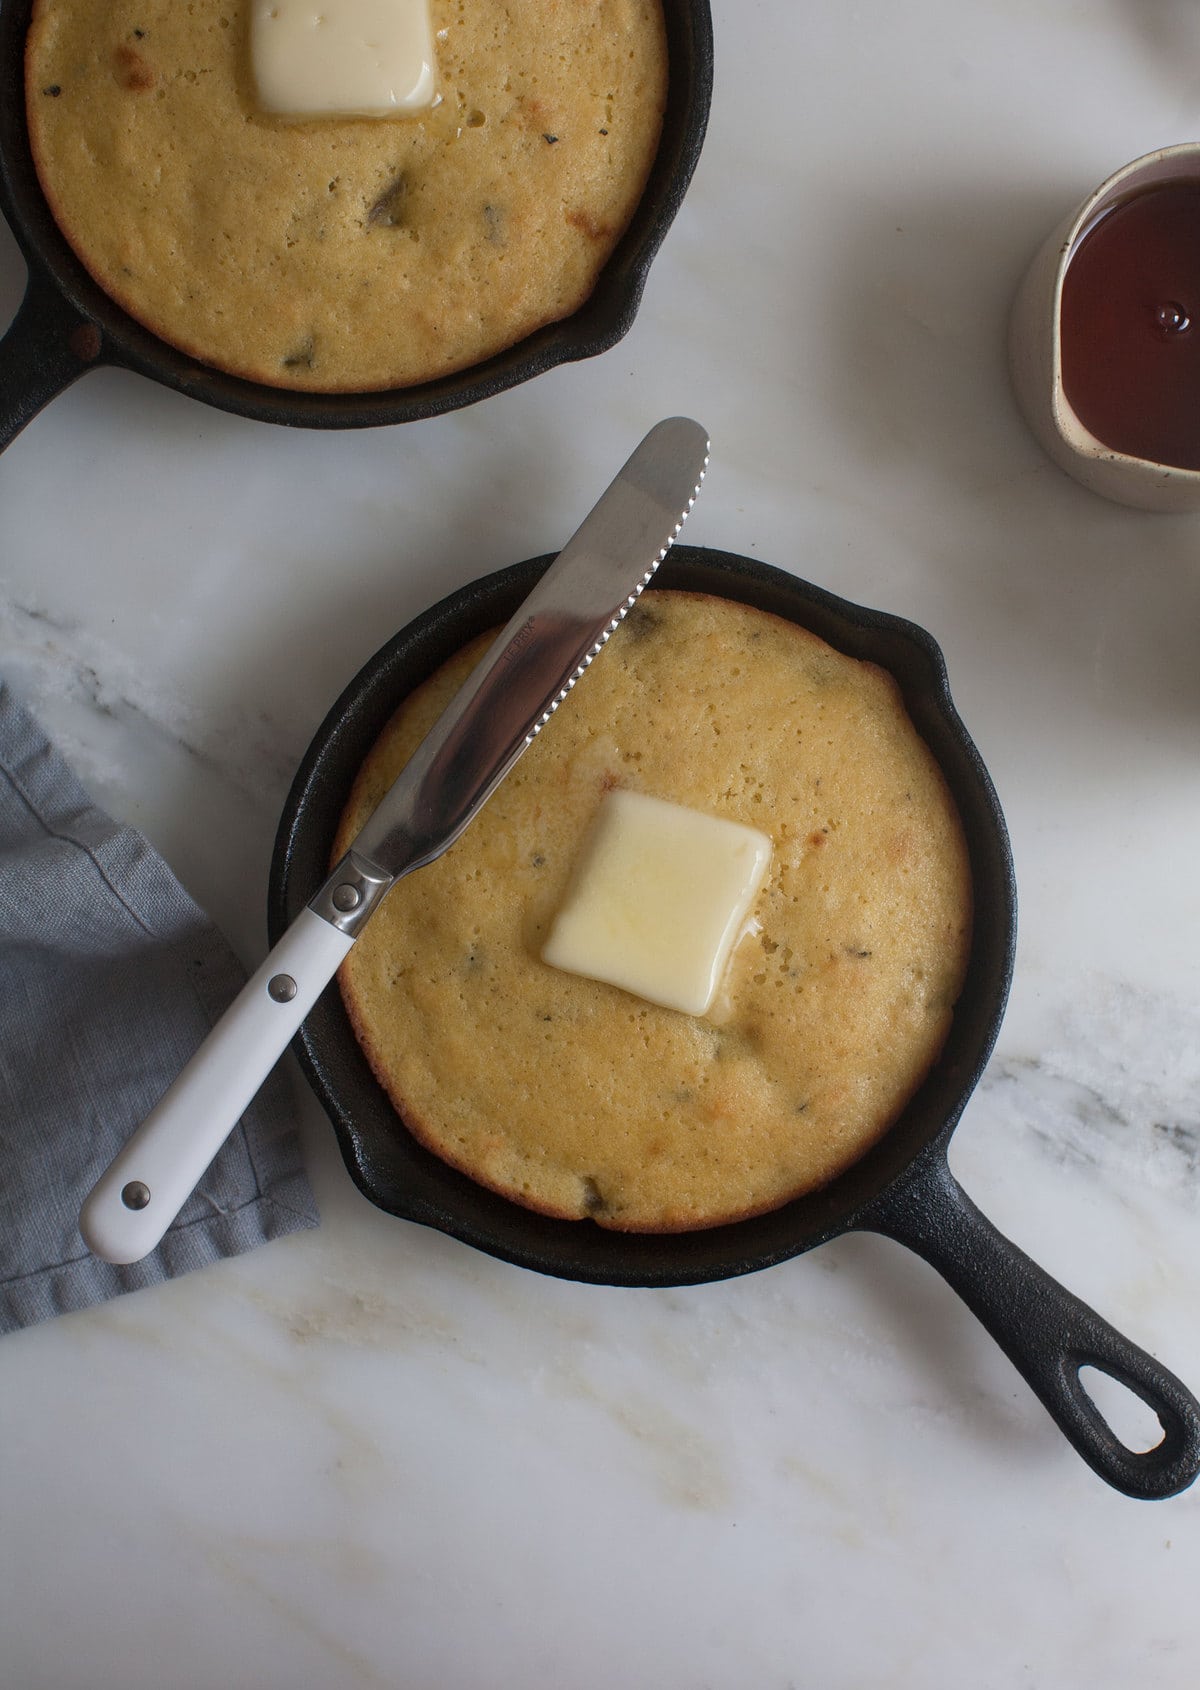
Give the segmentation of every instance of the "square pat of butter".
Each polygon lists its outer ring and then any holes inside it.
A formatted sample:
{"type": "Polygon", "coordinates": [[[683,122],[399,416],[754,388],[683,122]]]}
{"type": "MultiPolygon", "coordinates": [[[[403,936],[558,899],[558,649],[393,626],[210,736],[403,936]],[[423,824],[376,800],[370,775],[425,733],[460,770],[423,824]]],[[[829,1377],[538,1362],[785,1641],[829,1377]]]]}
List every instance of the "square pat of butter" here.
{"type": "Polygon", "coordinates": [[[706,1014],[771,861],[771,840],[758,830],[637,792],[619,789],[607,793],[572,883],[541,954],[554,967],[603,981],[663,1006],[696,1015],[706,1014]]]}
{"type": "Polygon", "coordinates": [[[389,116],[428,108],[435,96],[434,50],[429,0],[255,0],[252,16],[251,56],[260,107],[269,112],[296,118],[331,116],[389,116]]]}

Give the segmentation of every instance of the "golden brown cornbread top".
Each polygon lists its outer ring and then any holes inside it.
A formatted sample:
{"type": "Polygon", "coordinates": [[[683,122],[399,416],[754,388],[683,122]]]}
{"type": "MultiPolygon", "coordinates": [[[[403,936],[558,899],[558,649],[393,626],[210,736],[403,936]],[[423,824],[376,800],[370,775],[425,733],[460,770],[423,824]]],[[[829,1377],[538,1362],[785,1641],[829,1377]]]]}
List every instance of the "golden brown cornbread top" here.
{"type": "Polygon", "coordinates": [[[294,122],[257,111],[250,68],[247,0],[37,0],[27,46],[26,93],[30,137],[41,184],[60,227],[98,283],[140,322],[201,361],[266,384],[318,391],[368,391],[423,382],[478,363],[582,305],[637,205],[657,146],[666,91],[665,33],[659,0],[527,0],[512,8],[433,0],[441,103],[428,113],[402,118],[294,122]]]}
{"type": "MultiPolygon", "coordinates": [[[[342,968],[342,994],[370,1062],[413,1133],[449,1162],[516,1201],[541,1211],[635,1231],[705,1227],[771,1208],[836,1176],[884,1133],[937,1057],[964,977],[972,923],[969,867],[959,819],[937,764],[908,719],[896,685],[881,669],[841,655],[798,626],[724,600],[664,591],[648,593],[562,708],[447,856],[399,883],[342,968]],[[772,837],[775,858],[750,931],[735,952],[717,1008],[704,1020],[660,1008],[605,985],[551,969],[538,956],[604,792],[618,784],[756,826],[772,837]]],[[[335,849],[342,852],[485,646],[479,641],[415,693],[382,735],[355,785],[335,849]]]]}

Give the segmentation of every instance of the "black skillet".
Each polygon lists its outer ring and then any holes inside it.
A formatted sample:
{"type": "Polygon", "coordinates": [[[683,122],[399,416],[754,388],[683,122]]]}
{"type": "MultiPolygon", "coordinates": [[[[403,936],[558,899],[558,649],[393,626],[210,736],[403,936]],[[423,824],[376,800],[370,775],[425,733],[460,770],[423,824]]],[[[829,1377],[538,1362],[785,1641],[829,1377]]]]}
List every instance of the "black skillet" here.
{"type": "Polygon", "coordinates": [[[566,362],[597,355],[613,346],[632,326],[652,260],[683,199],[702,147],[711,96],[713,49],[709,0],[663,0],[670,65],[668,100],[660,145],[645,192],[629,228],[606,265],[591,298],[572,317],[537,332],[512,348],[464,372],[417,386],[383,392],[324,395],[279,390],[210,369],[150,333],[112,301],[91,278],[61,235],[42,195],[31,157],[24,112],[23,56],[32,0],[0,0],[0,205],[28,263],[28,283],[23,303],[0,347],[0,451],[55,396],[90,368],[106,364],[126,367],[226,411],[261,421],[316,428],[370,427],[424,419],[478,402],[566,362]]]}
{"type": "MultiPolygon", "coordinates": [[[[991,1332],[1084,1459],[1110,1484],[1136,1498],[1164,1498],[1188,1486],[1200,1468],[1200,1405],[1178,1380],[1058,1284],[996,1230],[959,1187],[946,1164],[950,1136],[988,1060],[1005,1009],[1015,946],[1015,887],[1006,826],[990,779],[953,706],[940,650],[928,632],[904,620],[856,606],[753,560],[681,545],[670,552],[655,585],[708,592],[750,603],[801,624],[847,653],[879,663],[896,677],[913,720],[941,764],[963,819],[977,898],[975,928],[967,979],[943,1056],[892,1130],[867,1156],[826,1188],[766,1215],[711,1230],[668,1236],[617,1234],[587,1221],[563,1222],[536,1215],[471,1182],[422,1148],[406,1131],[362,1056],[334,986],[320,999],[295,1044],[302,1066],[330,1116],[351,1175],[369,1200],[392,1214],[437,1228],[501,1259],[555,1276],[619,1286],[687,1286],[769,1267],[849,1230],[884,1233],[915,1250],[940,1271],[991,1332]],[[1091,1366],[1123,1383],[1155,1411],[1165,1434],[1154,1450],[1135,1453],[1115,1436],[1080,1383],[1082,1366],[1091,1366]]],[[[357,770],[399,701],[472,636],[506,621],[551,559],[541,558],[492,574],[441,601],[382,648],[343,693],[324,720],[295,779],[277,835],[269,897],[270,938],[274,944],[325,876],[338,818],[357,770]]]]}

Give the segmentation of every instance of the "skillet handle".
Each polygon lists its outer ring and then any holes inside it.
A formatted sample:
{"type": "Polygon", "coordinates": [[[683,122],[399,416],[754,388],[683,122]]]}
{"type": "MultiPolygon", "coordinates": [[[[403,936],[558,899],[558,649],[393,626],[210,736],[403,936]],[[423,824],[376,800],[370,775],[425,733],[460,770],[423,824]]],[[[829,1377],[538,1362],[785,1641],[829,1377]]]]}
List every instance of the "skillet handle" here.
{"type": "Polygon", "coordinates": [[[1178,1379],[1047,1274],[992,1225],[953,1178],[943,1153],[930,1153],[914,1164],[907,1177],[859,1215],[857,1227],[882,1233],[913,1249],[936,1269],[979,1318],[1029,1384],[1076,1450],[1101,1478],[1125,1494],[1145,1500],[1169,1497],[1187,1487],[1200,1472],[1200,1404],[1178,1379]],[[1127,1387],[1154,1411],[1165,1433],[1160,1443],[1143,1453],[1131,1449],[1117,1437],[1083,1387],[1078,1371],[1084,1366],[1094,1367],[1127,1387]]]}
{"type": "Polygon", "coordinates": [[[44,406],[99,360],[103,341],[98,327],[79,315],[38,271],[31,267],[23,300],[16,316],[0,343],[0,451],[4,450],[44,406]]]}

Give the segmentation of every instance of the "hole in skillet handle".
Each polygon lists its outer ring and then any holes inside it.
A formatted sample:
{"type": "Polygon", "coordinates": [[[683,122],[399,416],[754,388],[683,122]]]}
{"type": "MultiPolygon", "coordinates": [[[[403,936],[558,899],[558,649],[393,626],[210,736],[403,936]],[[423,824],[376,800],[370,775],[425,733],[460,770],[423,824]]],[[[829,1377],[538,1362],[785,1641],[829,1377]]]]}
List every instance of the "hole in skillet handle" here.
{"type": "Polygon", "coordinates": [[[1163,1427],[1152,1407],[1137,1394],[1104,1371],[1088,1363],[1079,1368],[1080,1383],[1102,1417],[1126,1446],[1135,1452],[1147,1452],[1159,1446],[1163,1437],[1163,1427]]]}
{"type": "MultiPolygon", "coordinates": [[[[953,1178],[940,1143],[913,1164],[907,1175],[861,1212],[856,1224],[907,1245],[938,1270],[997,1341],[1082,1458],[1107,1483],[1131,1497],[1150,1501],[1170,1497],[1189,1487],[1200,1471],[1200,1403],[1181,1381],[1052,1278],[991,1224],[953,1178]],[[1150,1409],[1162,1428],[1162,1437],[1148,1449],[1133,1449],[1115,1432],[1081,1378],[1082,1369],[1093,1370],[1124,1387],[1150,1409]]],[[[1130,1404],[1122,1404],[1122,1420],[1127,1421],[1130,1404]]]]}

